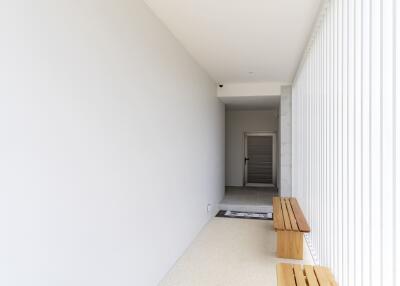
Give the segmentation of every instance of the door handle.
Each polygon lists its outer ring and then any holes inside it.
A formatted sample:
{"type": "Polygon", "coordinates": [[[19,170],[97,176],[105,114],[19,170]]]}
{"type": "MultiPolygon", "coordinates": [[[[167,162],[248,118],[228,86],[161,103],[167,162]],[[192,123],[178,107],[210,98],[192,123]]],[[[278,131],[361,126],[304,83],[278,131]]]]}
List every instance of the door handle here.
{"type": "Polygon", "coordinates": [[[245,162],[246,165],[248,160],[249,162],[249,158],[246,157],[244,160],[245,162]]]}

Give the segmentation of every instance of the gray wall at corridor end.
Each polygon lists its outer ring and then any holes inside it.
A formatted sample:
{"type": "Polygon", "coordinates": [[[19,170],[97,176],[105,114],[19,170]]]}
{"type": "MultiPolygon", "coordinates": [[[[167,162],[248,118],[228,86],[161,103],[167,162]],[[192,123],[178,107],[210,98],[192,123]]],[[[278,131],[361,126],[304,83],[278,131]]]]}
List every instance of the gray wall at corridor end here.
{"type": "Polygon", "coordinates": [[[280,192],[281,196],[291,196],[292,192],[292,91],[291,86],[284,86],[281,91],[280,114],[280,192]]]}
{"type": "MultiPolygon", "coordinates": [[[[244,132],[272,132],[276,133],[277,139],[277,152],[279,152],[279,139],[278,116],[278,110],[226,110],[226,123],[226,165],[225,182],[226,186],[243,186],[244,162],[244,132]]],[[[279,174],[279,156],[277,156],[277,174],[279,174]]]]}

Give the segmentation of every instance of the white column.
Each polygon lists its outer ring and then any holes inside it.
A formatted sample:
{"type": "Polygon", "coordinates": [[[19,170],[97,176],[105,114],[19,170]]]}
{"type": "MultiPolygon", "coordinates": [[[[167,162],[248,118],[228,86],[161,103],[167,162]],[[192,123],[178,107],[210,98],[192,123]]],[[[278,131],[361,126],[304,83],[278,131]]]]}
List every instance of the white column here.
{"type": "Polygon", "coordinates": [[[280,113],[280,195],[286,197],[292,197],[292,90],[291,86],[283,86],[281,90],[280,113]]]}

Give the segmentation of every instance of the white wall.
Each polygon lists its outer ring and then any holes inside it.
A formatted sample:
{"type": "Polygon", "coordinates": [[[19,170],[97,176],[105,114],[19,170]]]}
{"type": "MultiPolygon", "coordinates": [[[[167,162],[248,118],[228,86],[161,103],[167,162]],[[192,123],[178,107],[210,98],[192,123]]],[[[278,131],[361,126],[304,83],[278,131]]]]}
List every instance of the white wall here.
{"type": "Polygon", "coordinates": [[[281,87],[289,83],[281,82],[238,82],[236,83],[223,83],[223,87],[218,89],[218,97],[224,98],[225,97],[245,97],[266,96],[279,96],[281,93],[281,87]]]}
{"type": "Polygon", "coordinates": [[[36,285],[156,285],[212,215],[206,212],[207,203],[217,204],[224,193],[224,107],[216,97],[216,86],[152,14],[141,0],[96,1],[92,0],[1,1],[0,8],[0,201],[0,284],[9,286],[36,285]]]}
{"type": "Polygon", "coordinates": [[[269,111],[246,111],[226,110],[226,162],[226,175],[225,182],[226,186],[243,186],[244,150],[244,132],[278,132],[278,112],[273,110],[269,111]]]}
{"type": "Polygon", "coordinates": [[[331,267],[340,285],[359,286],[400,285],[400,198],[399,191],[400,169],[400,88],[400,6],[397,0],[364,1],[360,0],[332,0],[327,3],[315,34],[293,87],[293,176],[294,195],[298,197],[312,228],[309,243],[315,252],[318,263],[331,267]]]}

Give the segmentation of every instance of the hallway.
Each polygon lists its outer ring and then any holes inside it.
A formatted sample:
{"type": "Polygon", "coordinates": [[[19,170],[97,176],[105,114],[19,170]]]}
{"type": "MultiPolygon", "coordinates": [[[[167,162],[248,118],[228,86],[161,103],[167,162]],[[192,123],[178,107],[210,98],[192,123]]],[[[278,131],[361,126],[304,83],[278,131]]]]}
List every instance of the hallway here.
{"type": "Polygon", "coordinates": [[[276,242],[276,236],[272,226],[273,222],[268,220],[237,219],[225,218],[213,218],[202,230],[195,240],[160,284],[160,286],[270,286],[276,286],[276,264],[280,262],[300,263],[313,264],[310,252],[304,246],[304,261],[296,261],[277,258],[275,254],[276,242]]]}
{"type": "MultiPolygon", "coordinates": [[[[302,258],[303,245],[311,254],[314,264],[329,268],[339,286],[399,286],[400,281],[400,6],[397,0],[282,0],[278,1],[148,0],[15,0],[0,2],[0,40],[0,174],[0,285],[13,286],[156,286],[239,286],[276,285],[276,275],[305,280],[300,267],[275,267],[279,257],[302,258]],[[234,219],[229,217],[271,218],[273,208],[276,234],[269,220],[234,219]]],[[[309,252],[305,263],[311,263],[309,252]]]]}

